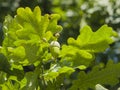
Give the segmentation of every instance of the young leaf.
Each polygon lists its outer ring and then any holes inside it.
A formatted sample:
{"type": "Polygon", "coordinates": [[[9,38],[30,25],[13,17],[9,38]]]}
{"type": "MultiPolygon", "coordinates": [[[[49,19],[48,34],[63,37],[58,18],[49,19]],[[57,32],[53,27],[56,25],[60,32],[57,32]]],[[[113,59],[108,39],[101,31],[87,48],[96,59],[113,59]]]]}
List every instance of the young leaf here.
{"type": "Polygon", "coordinates": [[[110,37],[115,36],[115,32],[111,29],[113,28],[106,26],[108,25],[103,25],[102,27],[95,32],[93,32],[89,26],[86,26],[80,30],[80,34],[75,41],[73,38],[72,42],[69,38],[68,40],[68,44],[73,46],[77,46],[79,48],[83,50],[87,50],[89,52],[102,52],[107,48],[109,47],[109,43],[110,45],[113,41],[114,40],[110,37]]]}
{"type": "Polygon", "coordinates": [[[17,9],[17,14],[13,19],[11,16],[7,16],[5,19],[4,25],[3,27],[5,39],[4,39],[1,52],[2,53],[6,56],[7,56],[9,62],[10,61],[12,60],[12,63],[20,64],[25,65],[29,65],[34,63],[38,60],[40,60],[40,61],[45,58],[44,52],[50,53],[48,52],[49,42],[51,42],[53,40],[58,39],[54,36],[55,32],[59,32],[62,28],[57,28],[61,26],[57,25],[57,20],[59,19],[59,15],[55,14],[47,15],[49,14],[47,14],[43,16],[41,15],[41,11],[39,7],[37,7],[39,6],[35,7],[33,11],[28,7],[24,8],[21,7],[17,9]]]}
{"type": "Polygon", "coordinates": [[[86,26],[80,30],[80,34],[77,38],[76,40],[72,38],[69,38],[68,41],[68,45],[63,45],[62,48],[60,55],[61,59],[62,57],[61,62],[63,62],[65,60],[70,61],[73,67],[75,67],[79,65],[84,65],[88,67],[94,59],[94,53],[102,52],[106,50],[109,46],[109,44],[110,44],[114,41],[111,37],[115,36],[116,33],[112,30],[113,29],[107,26],[108,25],[103,25],[102,27],[95,32],[93,32],[89,26],[86,26]]]}
{"type": "Polygon", "coordinates": [[[57,21],[60,17],[61,16],[57,14],[53,14],[51,15],[50,16],[50,24],[48,26],[48,30],[52,31],[54,33],[60,32],[62,29],[62,27],[57,25],[57,21]]]}

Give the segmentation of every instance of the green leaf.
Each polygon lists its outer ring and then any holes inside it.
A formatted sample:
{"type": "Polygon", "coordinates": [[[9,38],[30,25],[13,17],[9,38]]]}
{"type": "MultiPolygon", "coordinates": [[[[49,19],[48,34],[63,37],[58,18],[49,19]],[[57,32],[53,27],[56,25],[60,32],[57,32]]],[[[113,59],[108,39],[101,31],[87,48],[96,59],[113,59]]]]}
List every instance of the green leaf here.
{"type": "Polygon", "coordinates": [[[113,64],[113,62],[109,61],[106,67],[107,68],[105,68],[101,70],[100,71],[98,66],[97,66],[93,68],[93,70],[86,74],[86,73],[82,71],[82,72],[79,73],[77,80],[74,80],[73,83],[72,88],[71,86],[70,90],[78,90],[76,89],[88,90],[88,88],[92,88],[92,89],[94,88],[96,84],[107,85],[111,85],[113,86],[119,82],[119,80],[118,80],[120,77],[120,70],[119,72],[120,67],[120,63],[116,64],[113,64]]]}
{"type": "Polygon", "coordinates": [[[63,44],[62,49],[59,56],[59,57],[63,58],[61,60],[61,62],[64,62],[64,60],[67,60],[71,62],[71,66],[76,67],[80,65],[84,65],[88,67],[90,64],[91,66],[92,61],[93,61],[95,56],[94,54],[96,53],[105,51],[108,47],[109,49],[109,44],[111,44],[114,40],[113,41],[112,37],[115,36],[115,32],[111,29],[113,28],[106,26],[108,25],[103,25],[102,27],[95,32],[93,32],[89,26],[86,26],[80,30],[80,34],[77,38],[76,40],[73,38],[69,38],[68,41],[68,45],[64,45],[63,44]]]}
{"type": "Polygon", "coordinates": [[[0,71],[3,70],[1,71],[8,72],[9,74],[10,68],[11,67],[9,62],[8,62],[6,57],[1,53],[0,54],[0,71]]]}
{"type": "Polygon", "coordinates": [[[1,70],[0,73],[0,84],[2,84],[6,81],[7,77],[6,79],[6,73],[2,72],[1,70]]]}
{"type": "Polygon", "coordinates": [[[51,72],[53,71],[46,73],[44,75],[45,80],[48,81],[53,81],[55,79],[57,78],[55,77],[59,76],[59,73],[57,72],[51,72]]]}
{"type": "MultiPolygon", "coordinates": [[[[40,51],[37,50],[39,50],[39,46],[35,45],[27,44],[25,45],[24,46],[26,54],[25,59],[26,57],[26,61],[27,59],[29,63],[33,63],[39,58],[37,57],[41,57],[36,54],[40,51]]],[[[22,62],[21,61],[21,63],[22,63],[22,62]]]]}
{"type": "Polygon", "coordinates": [[[44,36],[44,35],[47,30],[47,28],[49,24],[49,15],[48,14],[44,15],[41,19],[41,22],[37,28],[39,33],[40,38],[42,36],[44,36]]]}
{"type": "Polygon", "coordinates": [[[2,85],[2,90],[16,90],[18,89],[14,86],[13,85],[11,82],[12,81],[6,81],[8,82],[4,82],[6,83],[2,85]]]}
{"type": "Polygon", "coordinates": [[[44,77],[46,81],[51,81],[52,83],[55,79],[56,81],[56,78],[60,76],[61,74],[65,75],[69,75],[75,71],[73,68],[65,66],[63,67],[58,66],[60,65],[55,65],[51,67],[49,71],[44,74],[44,77]]]}
{"type": "Polygon", "coordinates": [[[54,33],[60,32],[62,29],[62,27],[57,25],[57,21],[60,17],[60,15],[56,14],[52,14],[50,17],[50,24],[48,26],[48,30],[52,31],[54,33]]]}
{"type": "Polygon", "coordinates": [[[13,75],[17,77],[17,81],[18,79],[19,81],[23,79],[24,77],[24,71],[22,70],[18,70],[20,69],[13,68],[13,70],[11,70],[11,75],[13,75]]]}
{"type": "Polygon", "coordinates": [[[24,79],[20,81],[19,82],[16,76],[11,76],[8,78],[6,78],[6,82],[3,84],[1,84],[2,89],[0,90],[16,90],[21,89],[25,86],[26,82],[25,79],[24,79]]]}
{"type": "Polygon", "coordinates": [[[76,67],[80,65],[90,66],[88,65],[93,61],[94,57],[94,55],[93,54],[88,52],[85,50],[81,50],[73,46],[68,45],[70,46],[64,45],[63,44],[62,49],[60,53],[60,57],[64,57],[61,59],[61,64],[63,61],[63,64],[66,59],[68,61],[72,63],[70,64],[72,67],[76,67]]]}
{"type": "Polygon", "coordinates": [[[70,67],[65,66],[63,67],[58,70],[59,74],[66,73],[64,74],[69,74],[69,75],[75,71],[74,69],[70,67]]]}
{"type": "Polygon", "coordinates": [[[27,22],[31,23],[32,20],[33,22],[33,13],[29,7],[26,7],[25,9],[21,7],[22,8],[18,8],[17,11],[17,17],[16,15],[17,20],[21,23],[19,24],[25,24],[21,22],[27,22]]]}
{"type": "Polygon", "coordinates": [[[9,61],[13,63],[25,65],[28,65],[33,64],[38,60],[46,59],[45,56],[48,52],[49,42],[58,38],[54,36],[55,32],[57,32],[61,29],[59,25],[57,25],[57,20],[60,18],[59,15],[55,14],[51,14],[51,15],[46,14],[43,16],[41,15],[41,11],[39,7],[37,6],[36,6],[33,11],[28,7],[24,8],[21,7],[17,9],[17,14],[13,19],[11,16],[7,16],[5,19],[3,27],[5,39],[4,39],[2,47],[1,52],[2,53],[6,56],[7,56],[8,60],[9,61]],[[46,52],[45,54],[43,53],[46,52]]]}
{"type": "Polygon", "coordinates": [[[21,90],[33,90],[37,89],[38,85],[38,74],[34,72],[35,73],[31,72],[27,72],[29,73],[26,73],[25,78],[27,79],[27,83],[26,86],[21,90]]]}
{"type": "Polygon", "coordinates": [[[111,29],[113,28],[106,26],[108,25],[103,25],[102,27],[95,32],[93,32],[89,26],[86,26],[80,30],[80,34],[76,40],[72,39],[72,42],[70,37],[70,39],[68,39],[68,44],[73,45],[74,47],[74,45],[81,49],[86,50],[88,50],[90,52],[102,52],[107,48],[109,47],[109,43],[110,45],[113,41],[114,40],[110,37],[114,36],[115,32],[111,29]]]}
{"type": "Polygon", "coordinates": [[[14,49],[13,48],[13,53],[12,53],[17,59],[18,57],[18,61],[20,57],[21,58],[23,59],[25,56],[25,50],[23,46],[20,46],[18,47],[14,49]]]}
{"type": "Polygon", "coordinates": [[[86,68],[86,66],[82,65],[81,65],[76,68],[79,68],[81,70],[85,70],[86,68]]]}
{"type": "Polygon", "coordinates": [[[61,74],[57,77],[56,78],[56,79],[52,81],[48,81],[47,83],[46,90],[57,90],[61,89],[61,87],[63,83],[65,78],[65,74],[61,74]]]}
{"type": "Polygon", "coordinates": [[[35,18],[39,23],[41,20],[41,11],[39,7],[37,5],[34,9],[33,13],[34,17],[37,17],[35,18]]]}
{"type": "Polygon", "coordinates": [[[48,71],[45,72],[44,77],[46,81],[54,81],[52,80],[56,79],[57,76],[59,76],[59,72],[58,71],[61,67],[59,65],[55,64],[53,64],[48,71]]]}

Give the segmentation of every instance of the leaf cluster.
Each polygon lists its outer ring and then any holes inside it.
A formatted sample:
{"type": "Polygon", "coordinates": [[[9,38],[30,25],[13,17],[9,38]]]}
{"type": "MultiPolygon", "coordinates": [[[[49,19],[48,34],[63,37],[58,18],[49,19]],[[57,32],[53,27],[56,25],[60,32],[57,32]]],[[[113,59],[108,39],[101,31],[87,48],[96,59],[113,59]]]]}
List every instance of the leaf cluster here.
{"type": "Polygon", "coordinates": [[[76,39],[71,37],[67,40],[67,44],[59,45],[58,38],[59,34],[62,29],[62,27],[56,24],[60,17],[58,14],[54,14],[48,15],[50,14],[41,15],[41,10],[37,5],[33,11],[28,7],[24,8],[17,8],[17,15],[13,17],[9,16],[11,15],[6,16],[3,27],[4,33],[4,40],[2,45],[0,49],[0,84],[1,90],[64,90],[83,90],[94,89],[96,84],[107,85],[113,86],[119,83],[120,73],[119,71],[120,67],[119,63],[115,64],[110,60],[105,66],[101,62],[97,65],[95,60],[96,53],[103,52],[114,42],[113,37],[117,36],[117,33],[113,31],[111,27],[104,25],[94,33],[89,26],[86,26],[80,30],[80,33],[76,39]],[[91,68],[91,70],[87,69],[91,68]]]}

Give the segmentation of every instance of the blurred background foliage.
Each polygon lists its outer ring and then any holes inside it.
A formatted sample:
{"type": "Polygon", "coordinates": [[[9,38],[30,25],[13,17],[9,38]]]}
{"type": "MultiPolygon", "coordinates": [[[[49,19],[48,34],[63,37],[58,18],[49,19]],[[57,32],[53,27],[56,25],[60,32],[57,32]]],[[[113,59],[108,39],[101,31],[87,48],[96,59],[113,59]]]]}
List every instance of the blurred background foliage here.
{"type": "MultiPolygon", "coordinates": [[[[119,62],[120,60],[120,0],[0,0],[0,45],[2,45],[2,41],[4,38],[2,28],[2,26],[5,16],[9,14],[13,16],[16,14],[16,9],[20,7],[29,7],[33,9],[36,5],[40,6],[43,15],[47,13],[49,14],[54,13],[60,14],[61,15],[61,19],[59,20],[59,24],[63,26],[63,30],[59,39],[59,42],[62,44],[67,42],[67,38],[72,37],[76,38],[79,33],[80,27],[81,29],[84,25],[88,25],[95,31],[101,27],[102,25],[107,24],[113,28],[114,30],[118,32],[118,36],[119,37],[115,38],[116,42],[112,44],[110,48],[105,51],[107,52],[97,54],[97,56],[96,60],[99,62],[101,61],[105,63],[109,60],[111,59],[115,61],[115,62],[119,62]]],[[[113,87],[112,89],[114,89],[113,87]]]]}
{"type": "Polygon", "coordinates": [[[111,45],[111,48],[107,49],[106,52],[98,54],[96,60],[98,61],[102,60],[105,64],[107,60],[111,59],[117,62],[120,60],[120,0],[0,0],[0,45],[2,45],[2,41],[4,38],[2,28],[2,26],[5,16],[9,14],[13,16],[16,14],[16,9],[20,7],[29,7],[33,9],[36,5],[40,6],[43,15],[47,13],[49,14],[54,13],[60,14],[61,15],[61,19],[59,20],[59,24],[63,26],[63,30],[59,39],[59,42],[62,44],[67,42],[67,38],[69,37],[73,37],[76,38],[79,33],[80,28],[87,24],[88,25],[95,31],[104,24],[108,24],[110,26],[116,31],[118,32],[118,37],[114,39],[117,41],[115,43],[111,45]]]}

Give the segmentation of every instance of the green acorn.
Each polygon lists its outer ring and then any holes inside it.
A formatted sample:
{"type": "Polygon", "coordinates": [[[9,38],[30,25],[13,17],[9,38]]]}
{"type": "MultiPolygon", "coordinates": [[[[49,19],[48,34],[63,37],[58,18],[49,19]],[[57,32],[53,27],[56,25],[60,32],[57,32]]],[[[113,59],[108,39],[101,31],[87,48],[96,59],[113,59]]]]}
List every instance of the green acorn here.
{"type": "Polygon", "coordinates": [[[59,42],[55,41],[52,41],[50,44],[50,51],[53,57],[56,58],[57,58],[60,52],[60,46],[59,42]]]}

